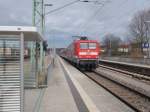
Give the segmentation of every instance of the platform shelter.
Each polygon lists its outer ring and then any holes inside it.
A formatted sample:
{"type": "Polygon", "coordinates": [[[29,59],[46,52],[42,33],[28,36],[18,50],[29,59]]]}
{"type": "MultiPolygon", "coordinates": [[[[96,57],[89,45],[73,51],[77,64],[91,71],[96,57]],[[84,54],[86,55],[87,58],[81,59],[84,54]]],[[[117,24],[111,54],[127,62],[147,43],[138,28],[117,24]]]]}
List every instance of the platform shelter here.
{"type": "Polygon", "coordinates": [[[3,112],[23,112],[24,98],[24,89],[25,85],[30,87],[34,86],[38,86],[38,77],[39,69],[38,71],[39,59],[39,51],[37,48],[36,44],[42,41],[43,41],[42,36],[40,35],[35,27],[12,26],[11,26],[0,26],[0,111],[3,112]],[[33,51],[35,52],[30,52],[33,51]]]}

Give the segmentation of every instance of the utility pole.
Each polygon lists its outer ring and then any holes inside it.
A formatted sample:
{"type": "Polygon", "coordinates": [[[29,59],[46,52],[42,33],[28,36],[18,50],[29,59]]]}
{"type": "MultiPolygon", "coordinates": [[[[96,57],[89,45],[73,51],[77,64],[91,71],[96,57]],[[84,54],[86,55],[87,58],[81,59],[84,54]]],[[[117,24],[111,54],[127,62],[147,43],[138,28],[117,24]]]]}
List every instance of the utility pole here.
{"type": "MultiPolygon", "coordinates": [[[[36,27],[36,26],[40,26],[41,27],[37,27],[41,34],[44,36],[44,0],[33,0],[33,7],[32,11],[33,9],[32,16],[32,25],[36,27]]],[[[40,62],[38,67],[37,64],[38,66],[37,62],[36,65],[35,64],[37,70],[40,72],[44,71],[43,70],[44,63],[44,59],[43,56],[44,58],[43,46],[43,42],[39,42],[41,43],[31,43],[31,59],[30,63],[31,61],[31,66],[33,67],[35,63],[35,59],[36,61],[38,60],[36,55],[36,58],[35,56],[36,52],[35,54],[36,48],[37,46],[35,45],[39,44],[40,46],[40,62]]]]}
{"type": "Polygon", "coordinates": [[[41,32],[44,36],[44,15],[45,17],[44,12],[44,0],[41,0],[41,32]]]}
{"type": "MultiPolygon", "coordinates": [[[[28,43],[30,44],[30,65],[31,65],[30,70],[31,74],[33,72],[34,64],[36,59],[35,58],[35,46],[33,42],[28,43]]],[[[32,25],[35,26],[35,17],[36,15],[35,10],[36,4],[36,0],[32,0],[32,25]]]]}
{"type": "Polygon", "coordinates": [[[33,9],[32,20],[32,25],[35,26],[40,26],[40,29],[39,27],[41,34],[44,34],[44,0],[33,0],[33,7],[32,11],[33,9]]]}
{"type": "MultiPolygon", "coordinates": [[[[41,27],[37,27],[40,31],[40,32],[44,37],[45,35],[45,7],[48,6],[52,6],[52,4],[44,4],[44,0],[33,0],[33,15],[32,20],[33,26],[39,26],[41,27]]],[[[40,66],[39,67],[40,71],[42,71],[44,66],[44,56],[45,54],[43,50],[43,42],[41,42],[37,44],[40,44],[40,66]]],[[[32,52],[31,53],[32,55],[32,52]]]]}
{"type": "Polygon", "coordinates": [[[32,14],[33,12],[32,17],[32,25],[35,26],[35,6],[36,8],[35,4],[35,0],[31,1],[33,2],[32,5],[32,14]]]}

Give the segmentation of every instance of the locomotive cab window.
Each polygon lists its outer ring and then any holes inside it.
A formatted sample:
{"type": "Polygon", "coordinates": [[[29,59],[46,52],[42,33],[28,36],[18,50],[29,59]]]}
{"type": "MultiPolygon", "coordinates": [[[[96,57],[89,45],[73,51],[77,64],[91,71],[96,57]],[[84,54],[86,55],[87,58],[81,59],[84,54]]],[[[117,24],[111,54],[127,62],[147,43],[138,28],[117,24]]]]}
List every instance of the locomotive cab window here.
{"type": "Polygon", "coordinates": [[[96,49],[96,43],[89,43],[89,49],[96,49]]]}
{"type": "Polygon", "coordinates": [[[96,49],[96,43],[80,43],[80,49],[96,49]]]}
{"type": "Polygon", "coordinates": [[[80,49],[88,49],[88,43],[80,43],[80,49]]]}

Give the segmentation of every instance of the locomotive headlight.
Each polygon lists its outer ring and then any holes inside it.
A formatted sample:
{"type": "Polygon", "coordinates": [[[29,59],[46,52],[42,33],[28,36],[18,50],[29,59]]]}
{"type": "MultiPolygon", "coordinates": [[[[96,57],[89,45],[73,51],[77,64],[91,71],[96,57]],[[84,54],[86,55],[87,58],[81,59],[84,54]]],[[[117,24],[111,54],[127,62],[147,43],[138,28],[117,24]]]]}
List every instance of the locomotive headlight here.
{"type": "Polygon", "coordinates": [[[92,52],[89,54],[94,55],[98,55],[98,53],[96,52],[92,52]]]}
{"type": "Polygon", "coordinates": [[[87,53],[85,52],[79,52],[79,55],[87,55],[87,53]]]}

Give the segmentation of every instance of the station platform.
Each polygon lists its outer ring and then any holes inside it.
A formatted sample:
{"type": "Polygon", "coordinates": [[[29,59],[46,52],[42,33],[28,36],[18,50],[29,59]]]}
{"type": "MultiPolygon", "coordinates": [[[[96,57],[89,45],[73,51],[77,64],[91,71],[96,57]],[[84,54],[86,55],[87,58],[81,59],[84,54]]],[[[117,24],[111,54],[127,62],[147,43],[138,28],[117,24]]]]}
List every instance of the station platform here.
{"type": "Polygon", "coordinates": [[[59,59],[56,59],[54,65],[52,65],[49,69],[48,83],[48,87],[44,89],[29,89],[25,90],[25,107],[24,111],[27,112],[78,112],[77,106],[76,105],[72,96],[72,94],[70,90],[66,80],[62,69],[58,60],[59,59]]]}
{"type": "Polygon", "coordinates": [[[59,57],[57,56],[55,60],[54,65],[49,68],[48,85],[48,87],[44,89],[29,89],[25,90],[25,105],[24,112],[134,112],[134,111],[123,103],[118,99],[101,87],[91,80],[89,79],[83,74],[71,65],[59,57]]]}
{"type": "Polygon", "coordinates": [[[99,110],[101,112],[135,112],[127,106],[118,99],[115,97],[110,93],[98,85],[90,79],[87,77],[82,73],[67,62],[64,62],[68,68],[68,71],[69,69],[71,71],[71,75],[78,81],[82,88],[84,88],[84,90],[91,99],[96,106],[99,110]]]}

